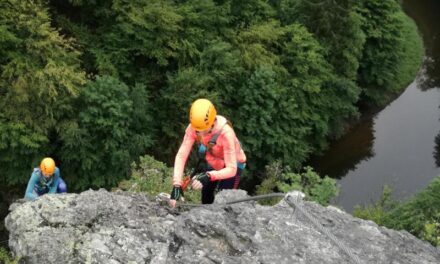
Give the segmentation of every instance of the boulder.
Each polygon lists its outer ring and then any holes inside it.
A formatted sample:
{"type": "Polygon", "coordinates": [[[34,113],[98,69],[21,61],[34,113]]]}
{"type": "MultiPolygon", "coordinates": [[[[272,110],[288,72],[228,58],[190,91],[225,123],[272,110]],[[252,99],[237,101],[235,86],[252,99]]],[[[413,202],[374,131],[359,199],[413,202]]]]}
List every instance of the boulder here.
{"type": "Polygon", "coordinates": [[[15,256],[20,256],[22,263],[183,263],[335,263],[401,263],[436,264],[440,263],[440,250],[404,231],[396,231],[381,227],[370,221],[358,219],[332,206],[324,207],[312,202],[302,201],[299,194],[291,194],[274,206],[262,206],[253,201],[227,205],[226,202],[247,197],[244,191],[222,191],[217,195],[215,204],[196,207],[172,209],[145,195],[125,192],[89,191],[78,194],[45,195],[34,201],[11,206],[11,211],[5,220],[5,224],[10,233],[9,246],[15,256]]]}

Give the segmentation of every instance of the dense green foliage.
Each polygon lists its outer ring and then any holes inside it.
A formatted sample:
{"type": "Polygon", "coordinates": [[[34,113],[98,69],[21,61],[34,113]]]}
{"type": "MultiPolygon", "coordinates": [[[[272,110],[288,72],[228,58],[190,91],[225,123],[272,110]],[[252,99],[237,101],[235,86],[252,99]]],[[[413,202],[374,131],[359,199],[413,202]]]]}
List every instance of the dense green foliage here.
{"type": "Polygon", "coordinates": [[[430,242],[434,245],[440,245],[440,177],[436,177],[428,186],[428,187],[407,201],[399,203],[391,199],[389,189],[385,189],[381,199],[376,204],[363,207],[357,207],[354,212],[354,215],[361,218],[372,220],[381,225],[398,230],[406,230],[418,237],[426,240],[430,242]]]}
{"type": "Polygon", "coordinates": [[[395,0],[158,0],[145,1],[111,0],[29,1],[5,0],[0,3],[0,126],[0,162],[3,177],[11,184],[25,183],[32,169],[43,156],[51,155],[55,158],[71,190],[80,190],[91,187],[111,187],[130,175],[130,164],[146,153],[171,165],[188,120],[188,108],[194,99],[205,96],[214,102],[219,113],[231,120],[248,157],[249,176],[258,181],[256,174],[276,159],[298,170],[310,154],[325,149],[328,138],[342,135],[347,122],[359,117],[358,105],[384,102],[413,78],[421,59],[421,43],[414,24],[404,14],[395,0]]]}
{"type": "MultiPolygon", "coordinates": [[[[306,195],[306,199],[312,200],[317,202],[324,206],[328,205],[331,199],[337,196],[339,190],[336,185],[336,181],[326,176],[322,178],[310,167],[304,168],[304,172],[297,173],[291,172],[290,167],[283,167],[281,162],[277,161],[270,164],[266,168],[264,179],[261,184],[257,186],[257,194],[263,194],[275,192],[282,192],[286,193],[290,191],[301,191],[306,195]]],[[[269,200],[269,204],[274,202],[269,200]]]]}
{"type": "Polygon", "coordinates": [[[9,184],[25,181],[29,176],[33,165],[43,156],[49,154],[53,146],[51,137],[56,130],[57,122],[61,120],[63,113],[72,111],[71,101],[85,82],[84,72],[80,68],[80,60],[71,40],[63,37],[50,25],[51,21],[47,8],[37,1],[8,0],[0,2],[0,58],[0,139],[0,162],[2,169],[2,177],[6,177],[9,184]]]}
{"type": "Polygon", "coordinates": [[[143,86],[136,86],[130,91],[129,87],[112,77],[97,77],[95,81],[88,83],[75,102],[78,111],[62,128],[60,132],[60,158],[66,171],[76,173],[68,174],[66,180],[74,182],[80,188],[107,186],[113,186],[129,175],[129,164],[138,157],[141,152],[149,146],[151,141],[148,134],[150,123],[148,119],[148,97],[143,86]],[[95,177],[100,174],[106,177],[95,177]]]}
{"type": "Polygon", "coordinates": [[[415,74],[414,63],[421,63],[420,59],[422,52],[420,41],[416,36],[412,28],[415,28],[414,22],[409,20],[400,10],[399,1],[377,1],[361,0],[357,7],[357,12],[363,17],[362,28],[366,35],[366,42],[364,46],[362,58],[360,64],[358,79],[360,84],[363,89],[363,95],[367,101],[379,105],[389,100],[389,97],[399,92],[402,86],[407,84],[414,79],[409,77],[411,74],[415,74]]]}

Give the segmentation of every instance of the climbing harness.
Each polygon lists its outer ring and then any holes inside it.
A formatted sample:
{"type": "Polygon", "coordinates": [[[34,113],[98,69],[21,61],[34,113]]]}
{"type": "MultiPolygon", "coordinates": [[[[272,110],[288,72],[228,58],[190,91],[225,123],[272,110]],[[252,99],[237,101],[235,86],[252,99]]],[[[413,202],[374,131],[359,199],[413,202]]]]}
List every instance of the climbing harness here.
{"type": "MultiPolygon", "coordinates": [[[[206,153],[209,152],[212,154],[212,149],[217,143],[217,141],[222,132],[223,128],[228,124],[232,129],[232,124],[229,120],[225,120],[227,121],[222,125],[218,131],[211,136],[206,145],[204,144],[202,136],[200,132],[196,131],[197,138],[196,141],[198,145],[198,160],[194,170],[190,175],[184,178],[182,185],[186,187],[190,184],[191,180],[197,173],[204,172],[209,170],[209,166],[206,157],[206,153]]],[[[246,168],[246,163],[237,161],[237,169],[242,171],[246,168]]],[[[237,189],[240,181],[240,177],[235,177],[234,186],[233,184],[233,189],[237,189]]],[[[215,188],[218,192],[219,188],[219,182],[218,181],[215,188]]],[[[208,133],[213,129],[214,125],[213,125],[208,133]]]]}
{"type": "MultiPolygon", "coordinates": [[[[209,140],[206,146],[203,144],[203,140],[201,134],[198,132],[196,132],[197,137],[198,149],[198,157],[199,159],[196,168],[198,168],[198,167],[203,160],[206,164],[206,154],[207,152],[211,152],[213,147],[217,144],[217,141],[223,129],[226,125],[229,125],[232,129],[232,123],[228,120],[227,120],[218,131],[214,134],[212,136],[209,140]]],[[[245,163],[237,162],[237,167],[241,169],[245,169],[245,163]]]]}
{"type": "Polygon", "coordinates": [[[49,192],[50,188],[51,185],[53,184],[55,175],[48,178],[44,177],[40,169],[36,168],[34,170],[34,173],[38,173],[38,183],[34,187],[34,191],[39,195],[45,194],[45,193],[49,192]]]}
{"type": "Polygon", "coordinates": [[[229,125],[231,128],[233,124],[228,121],[227,120],[218,131],[214,134],[212,136],[209,140],[206,147],[203,143],[202,137],[200,133],[196,131],[197,138],[197,142],[199,146],[198,152],[199,154],[199,158],[205,158],[206,152],[211,152],[212,147],[213,147],[216,145],[218,138],[220,135],[223,129],[226,125],[229,125]]]}
{"type": "MultiPolygon", "coordinates": [[[[190,177],[191,178],[196,175],[196,174],[207,170],[208,165],[206,159],[206,152],[211,152],[212,147],[216,145],[218,137],[219,137],[225,125],[230,124],[228,120],[217,132],[218,133],[213,134],[206,145],[203,143],[203,139],[201,133],[197,131],[196,130],[196,134],[197,138],[196,141],[198,145],[198,150],[197,155],[198,159],[195,168],[191,174],[190,177]]],[[[210,130],[214,129],[212,127],[210,130]]]]}

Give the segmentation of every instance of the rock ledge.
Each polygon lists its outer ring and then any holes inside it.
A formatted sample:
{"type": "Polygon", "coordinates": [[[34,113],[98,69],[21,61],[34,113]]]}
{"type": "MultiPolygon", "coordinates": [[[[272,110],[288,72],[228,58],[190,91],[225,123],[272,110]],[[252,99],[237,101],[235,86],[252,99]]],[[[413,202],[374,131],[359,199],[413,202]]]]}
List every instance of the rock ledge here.
{"type": "MultiPolygon", "coordinates": [[[[284,200],[275,206],[267,207],[251,202],[228,205],[215,204],[184,211],[173,210],[144,195],[124,192],[111,193],[104,190],[94,191],[90,190],[79,194],[45,195],[35,201],[12,205],[11,212],[5,220],[6,226],[10,233],[9,245],[14,254],[20,256],[23,263],[185,263],[336,263],[353,263],[352,259],[331,240],[317,229],[299,210],[295,210],[284,200]]],[[[375,223],[355,218],[333,207],[326,208],[311,202],[301,202],[301,207],[313,217],[352,252],[363,263],[406,263],[411,264],[440,263],[440,250],[416,238],[407,232],[400,232],[379,227],[375,223]]],[[[245,191],[222,191],[216,198],[218,203],[245,197],[245,191]]]]}

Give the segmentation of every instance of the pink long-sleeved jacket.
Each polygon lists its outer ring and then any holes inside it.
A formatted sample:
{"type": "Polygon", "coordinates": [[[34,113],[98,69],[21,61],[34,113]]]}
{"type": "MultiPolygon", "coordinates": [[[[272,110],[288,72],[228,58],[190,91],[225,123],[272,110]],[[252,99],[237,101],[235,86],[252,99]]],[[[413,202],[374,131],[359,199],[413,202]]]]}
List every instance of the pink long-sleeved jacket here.
{"type": "Polygon", "coordinates": [[[189,125],[186,129],[184,138],[175,159],[173,179],[173,185],[181,185],[184,168],[188,157],[193,145],[197,140],[198,136],[206,147],[209,141],[214,134],[221,130],[221,132],[214,146],[210,150],[206,152],[206,160],[214,170],[208,172],[211,178],[211,181],[227,179],[235,176],[237,171],[237,162],[244,163],[246,162],[246,157],[244,152],[241,147],[239,142],[232,127],[226,124],[227,120],[223,116],[217,115],[214,127],[211,132],[205,135],[198,135],[194,129],[189,125]]]}

